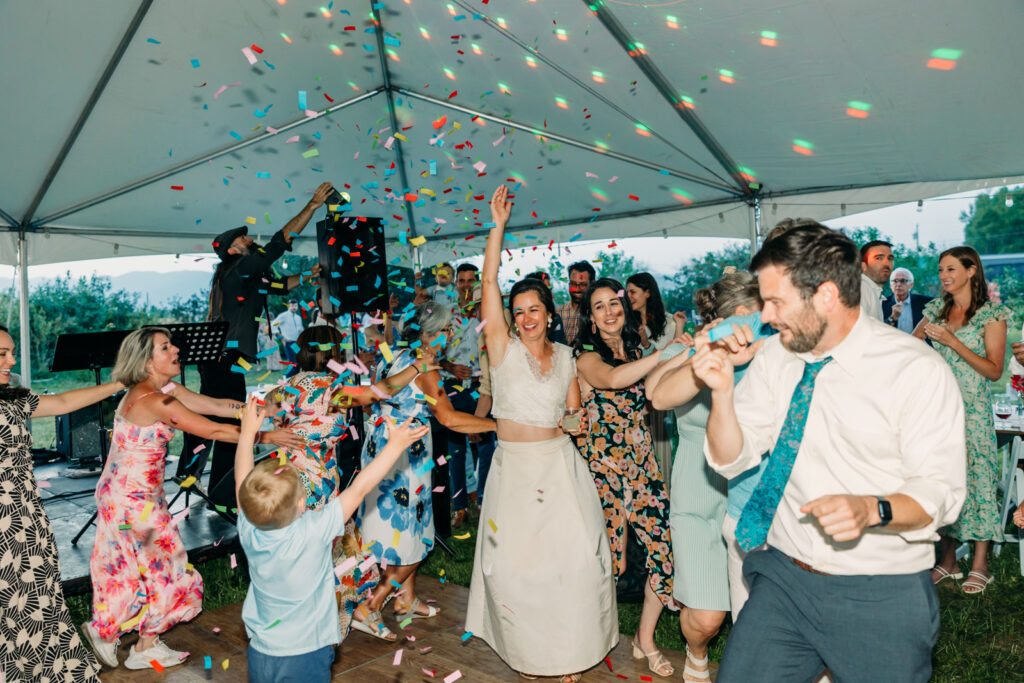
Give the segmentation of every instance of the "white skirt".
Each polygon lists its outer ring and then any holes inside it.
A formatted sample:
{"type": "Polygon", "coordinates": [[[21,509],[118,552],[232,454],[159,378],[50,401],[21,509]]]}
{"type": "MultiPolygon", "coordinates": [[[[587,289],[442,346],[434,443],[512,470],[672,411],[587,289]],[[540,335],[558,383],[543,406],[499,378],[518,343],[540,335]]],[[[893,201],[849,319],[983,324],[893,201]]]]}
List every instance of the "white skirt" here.
{"type": "Polygon", "coordinates": [[[492,461],[479,525],[465,629],[487,642],[513,670],[548,677],[584,671],[599,663],[618,643],[618,616],[609,545],[603,512],[587,465],[567,436],[536,442],[499,442],[492,461]]]}

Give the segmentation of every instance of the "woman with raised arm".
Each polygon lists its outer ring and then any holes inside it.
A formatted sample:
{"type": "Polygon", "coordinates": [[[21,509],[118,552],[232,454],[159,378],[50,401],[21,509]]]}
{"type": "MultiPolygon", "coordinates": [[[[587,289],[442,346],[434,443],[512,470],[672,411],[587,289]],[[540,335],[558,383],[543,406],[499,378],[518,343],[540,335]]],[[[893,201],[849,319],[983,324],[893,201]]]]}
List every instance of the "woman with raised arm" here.
{"type": "Polygon", "coordinates": [[[498,446],[493,457],[478,532],[465,629],[486,641],[511,668],[525,678],[560,676],[567,683],[580,680],[582,672],[599,663],[618,642],[618,621],[611,557],[602,509],[590,473],[567,434],[581,434],[586,428],[575,414],[563,421],[567,411],[580,412],[580,394],[571,349],[548,341],[546,331],[555,309],[549,290],[539,281],[526,278],[513,286],[508,300],[517,334],[512,334],[504,320],[498,272],[504,229],[512,209],[504,184],[495,191],[490,204],[494,224],[488,239],[482,276],[482,318],[491,371],[493,402],[492,413],[497,421],[498,446]]]}
{"type": "Polygon", "coordinates": [[[11,386],[11,371],[17,363],[14,340],[6,327],[0,325],[0,492],[0,557],[4,558],[3,580],[0,584],[0,601],[3,617],[0,621],[0,639],[4,644],[2,664],[6,679],[22,681],[56,680],[78,683],[97,682],[100,667],[74,628],[62,592],[59,560],[51,526],[39,495],[31,456],[32,436],[26,423],[28,419],[63,415],[95,403],[124,388],[120,381],[51,395],[38,395],[26,388],[11,386]]]}
{"type": "Polygon", "coordinates": [[[581,454],[586,459],[603,507],[616,578],[626,571],[627,526],[646,551],[644,601],[636,635],[632,644],[634,658],[647,658],[649,670],[660,676],[671,676],[675,669],[654,644],[654,631],[664,606],[674,609],[672,585],[673,563],[669,526],[669,499],[655,455],[651,435],[644,418],[646,404],[643,379],[660,361],[662,353],[659,349],[643,358],[638,326],[643,324],[625,301],[621,284],[610,278],[602,278],[591,284],[580,304],[580,330],[575,340],[576,362],[584,408],[589,418],[590,430],[576,439],[581,454]]]}
{"type": "MultiPolygon", "coordinates": [[[[178,623],[192,619],[202,610],[203,580],[187,561],[186,550],[168,508],[163,488],[167,446],[177,429],[203,438],[237,443],[240,426],[215,422],[203,416],[234,417],[245,406],[232,399],[217,399],[192,392],[171,379],[181,373],[177,348],[171,343],[169,330],[161,327],[144,327],[129,334],[121,344],[112,377],[130,388],[115,412],[110,451],[96,489],[97,528],[90,566],[93,594],[92,619],[81,626],[84,634],[101,662],[113,668],[118,665],[117,650],[122,634],[138,629],[139,638],[123,664],[130,669],[148,669],[155,660],[162,668],[180,664],[187,654],[170,649],[158,636],[178,623]]],[[[265,441],[287,447],[301,444],[301,439],[287,430],[261,433],[265,441]]]]}

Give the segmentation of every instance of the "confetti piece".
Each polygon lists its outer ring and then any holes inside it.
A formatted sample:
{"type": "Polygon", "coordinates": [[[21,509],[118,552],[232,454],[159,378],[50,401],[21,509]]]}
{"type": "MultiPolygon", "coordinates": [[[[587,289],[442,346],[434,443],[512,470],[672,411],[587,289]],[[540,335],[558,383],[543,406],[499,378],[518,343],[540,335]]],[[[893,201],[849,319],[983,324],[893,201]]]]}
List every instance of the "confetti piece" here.
{"type": "Polygon", "coordinates": [[[409,243],[414,246],[421,246],[426,242],[426,238],[423,236],[417,236],[409,239],[409,243]]]}
{"type": "Polygon", "coordinates": [[[302,157],[307,159],[319,156],[319,151],[316,147],[312,149],[308,150],[302,154],[302,157]]]}
{"type": "Polygon", "coordinates": [[[37,487],[40,488],[50,488],[52,484],[48,481],[38,481],[37,483],[37,487]]]}
{"type": "Polygon", "coordinates": [[[189,476],[181,482],[180,487],[183,488],[187,488],[191,486],[196,482],[197,478],[194,476],[189,476]]]}
{"type": "Polygon", "coordinates": [[[265,628],[264,630],[268,630],[274,627],[280,623],[280,619],[277,619],[265,628]]]}
{"type": "Polygon", "coordinates": [[[156,660],[149,660],[149,664],[157,673],[161,673],[164,671],[164,667],[156,660]]]}
{"type": "Polygon", "coordinates": [[[144,522],[147,521],[153,509],[154,505],[153,501],[148,501],[145,505],[143,511],[140,515],[139,519],[144,522]]]}
{"type": "Polygon", "coordinates": [[[197,59],[191,59],[190,61],[193,68],[199,68],[201,62],[197,59]]]}
{"type": "Polygon", "coordinates": [[[298,103],[299,109],[305,111],[307,108],[307,92],[301,89],[298,93],[298,103]]]}
{"type": "Polygon", "coordinates": [[[443,679],[444,683],[453,683],[458,680],[462,678],[461,670],[457,670],[452,673],[443,679]]]}
{"type": "Polygon", "coordinates": [[[293,143],[298,142],[300,138],[298,137],[300,136],[296,135],[291,137],[286,140],[286,144],[290,144],[293,143]]]}
{"type": "Polygon", "coordinates": [[[412,622],[413,621],[412,617],[409,617],[399,623],[400,628],[404,629],[408,627],[412,622]]]}
{"type": "Polygon", "coordinates": [[[497,533],[497,527],[493,520],[489,518],[488,523],[491,528],[493,533],[497,533]]]}
{"type": "Polygon", "coordinates": [[[161,41],[155,39],[150,37],[151,38],[147,38],[147,42],[149,43],[156,44],[160,44],[161,41]]]}
{"type": "Polygon", "coordinates": [[[432,678],[434,677],[436,671],[423,668],[420,670],[426,675],[432,678]]]}
{"type": "Polygon", "coordinates": [[[251,49],[248,47],[242,47],[241,51],[251,66],[257,63],[258,59],[251,49]]]}
{"type": "Polygon", "coordinates": [[[204,656],[204,669],[211,669],[212,667],[212,658],[209,656],[204,656]]]}
{"type": "Polygon", "coordinates": [[[221,85],[219,89],[215,92],[213,97],[216,101],[219,96],[219,95],[226,91],[228,86],[224,85],[221,85]]]}
{"type": "Polygon", "coordinates": [[[395,652],[393,660],[393,666],[398,666],[401,664],[403,651],[404,650],[400,649],[395,652]]]}
{"type": "Polygon", "coordinates": [[[167,394],[173,391],[176,385],[172,382],[169,382],[160,389],[161,393],[167,394]]]}
{"type": "Polygon", "coordinates": [[[236,557],[234,553],[233,552],[230,556],[230,565],[232,569],[238,568],[237,567],[237,561],[236,557]]]}
{"type": "Polygon", "coordinates": [[[119,527],[120,530],[129,530],[132,528],[131,524],[120,524],[119,527]]]}
{"type": "Polygon", "coordinates": [[[471,537],[471,534],[468,532],[460,535],[456,535],[453,537],[457,540],[463,540],[467,539],[471,537]]]}
{"type": "Polygon", "coordinates": [[[222,669],[226,671],[229,667],[229,659],[225,659],[222,663],[222,669]]]}
{"type": "Polygon", "coordinates": [[[473,635],[473,633],[469,631],[466,631],[461,637],[462,642],[465,642],[469,640],[473,635]]]}
{"type": "Polygon", "coordinates": [[[392,546],[397,547],[398,547],[400,539],[400,532],[397,528],[394,531],[392,546]]]}
{"type": "Polygon", "coordinates": [[[393,355],[391,350],[389,346],[386,342],[382,342],[379,347],[379,349],[384,358],[387,363],[393,363],[393,355]]]}

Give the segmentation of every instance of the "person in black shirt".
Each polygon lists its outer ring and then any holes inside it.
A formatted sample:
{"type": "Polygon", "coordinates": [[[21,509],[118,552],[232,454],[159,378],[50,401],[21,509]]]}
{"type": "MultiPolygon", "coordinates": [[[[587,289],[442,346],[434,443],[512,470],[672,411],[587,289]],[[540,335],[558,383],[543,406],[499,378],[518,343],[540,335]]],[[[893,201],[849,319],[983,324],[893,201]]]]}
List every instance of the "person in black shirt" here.
{"type": "MultiPolygon", "coordinates": [[[[268,295],[284,295],[299,285],[305,276],[310,282],[319,276],[320,266],[314,265],[309,276],[295,275],[284,278],[275,278],[269,268],[286,251],[290,251],[292,241],[306,226],[317,209],[324,204],[333,189],[332,183],[326,182],[320,185],[304,208],[273,236],[266,246],[257,245],[245,226],[226,231],[215,238],[213,246],[221,260],[212,277],[208,321],[227,321],[229,325],[225,353],[220,362],[200,366],[201,393],[216,398],[232,398],[244,403],[246,397],[245,366],[256,363],[258,326],[258,319],[269,320],[266,301],[268,295]]],[[[213,442],[209,494],[214,503],[229,510],[235,506],[233,481],[228,476],[234,463],[235,443],[213,442]]],[[[211,450],[194,452],[202,441],[186,437],[178,467],[178,476],[200,473],[211,450]]]]}

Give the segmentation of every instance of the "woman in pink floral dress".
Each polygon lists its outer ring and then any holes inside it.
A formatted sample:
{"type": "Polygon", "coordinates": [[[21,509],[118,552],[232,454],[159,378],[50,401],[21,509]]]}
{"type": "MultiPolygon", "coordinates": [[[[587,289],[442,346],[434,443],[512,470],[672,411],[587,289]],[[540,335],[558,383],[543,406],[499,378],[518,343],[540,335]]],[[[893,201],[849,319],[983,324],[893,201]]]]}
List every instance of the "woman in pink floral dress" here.
{"type": "MultiPolygon", "coordinates": [[[[163,486],[167,446],[176,428],[202,437],[237,442],[239,426],[212,422],[201,415],[233,416],[243,405],[228,399],[214,399],[194,393],[169,380],[180,373],[177,348],[172,345],[167,329],[147,326],[130,334],[122,343],[112,377],[131,388],[115,414],[111,449],[96,489],[97,529],[90,567],[93,590],[93,618],[81,628],[101,663],[116,668],[119,636],[136,629],[140,640],[131,648],[124,665],[130,669],[150,668],[155,661],[162,668],[180,663],[187,654],[172,650],[158,637],[178,623],[194,618],[202,609],[203,584],[200,575],[187,562],[186,551],[168,508],[163,486]]],[[[267,441],[292,447],[302,442],[287,430],[264,434],[267,441]]]]}

